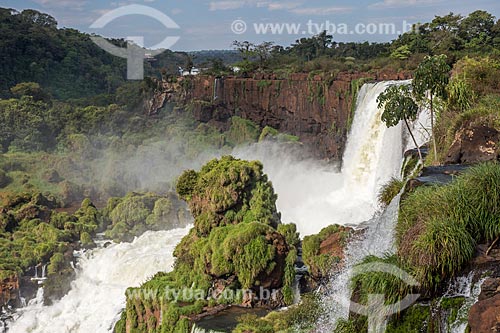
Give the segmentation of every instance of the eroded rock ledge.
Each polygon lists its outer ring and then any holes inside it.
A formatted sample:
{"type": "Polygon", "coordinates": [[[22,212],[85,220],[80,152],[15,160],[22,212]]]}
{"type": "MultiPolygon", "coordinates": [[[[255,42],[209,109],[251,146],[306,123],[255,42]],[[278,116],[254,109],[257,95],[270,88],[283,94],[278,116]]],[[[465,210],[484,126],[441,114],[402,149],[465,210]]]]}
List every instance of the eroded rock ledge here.
{"type": "Polygon", "coordinates": [[[410,79],[410,72],[374,72],[372,73],[323,73],[319,74],[295,73],[280,77],[276,74],[256,74],[252,78],[200,76],[177,79],[173,82],[162,82],[162,87],[152,100],[148,101],[149,113],[154,113],[166,102],[174,102],[181,106],[190,106],[197,121],[212,124],[223,130],[228,129],[230,117],[237,116],[251,120],[262,128],[269,126],[282,132],[298,136],[303,143],[310,147],[316,158],[339,159],[345,146],[349,126],[352,120],[357,92],[364,82],[374,81],[410,79]]]}

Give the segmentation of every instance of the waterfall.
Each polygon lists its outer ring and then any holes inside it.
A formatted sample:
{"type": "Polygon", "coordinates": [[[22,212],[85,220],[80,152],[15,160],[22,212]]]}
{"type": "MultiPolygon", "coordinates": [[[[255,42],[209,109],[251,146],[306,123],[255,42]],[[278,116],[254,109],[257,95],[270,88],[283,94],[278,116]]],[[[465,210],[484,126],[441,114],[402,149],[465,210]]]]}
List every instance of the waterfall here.
{"type": "Polygon", "coordinates": [[[371,219],[379,208],[377,197],[380,188],[392,178],[399,175],[405,146],[403,145],[405,134],[401,124],[388,129],[381,119],[382,110],[378,109],[376,99],[390,85],[407,83],[410,81],[389,81],[364,85],[359,92],[354,119],[343,158],[342,170],[330,165],[320,165],[317,161],[300,159],[284,151],[283,147],[275,144],[260,144],[238,149],[233,153],[238,157],[248,159],[257,159],[263,162],[264,170],[269,176],[278,195],[277,205],[284,223],[296,223],[301,236],[305,236],[318,233],[321,229],[331,224],[350,225],[357,225],[371,219]]]}
{"type": "Polygon", "coordinates": [[[172,268],[173,260],[172,254],[175,247],[184,235],[188,233],[189,228],[167,231],[147,232],[130,243],[114,244],[106,248],[101,248],[88,252],[78,260],[77,276],[69,293],[51,306],[43,306],[43,289],[40,288],[35,301],[29,303],[27,307],[18,310],[18,317],[10,326],[9,333],[51,333],[78,332],[83,333],[90,332],[103,333],[112,332],[112,328],[125,304],[125,290],[129,287],[138,286],[159,271],[167,271],[172,268]]]}
{"type": "MultiPolygon", "coordinates": [[[[364,239],[349,244],[347,269],[368,254],[380,255],[393,249],[392,232],[398,209],[398,200],[394,200],[390,207],[382,215],[377,215],[378,210],[377,195],[381,186],[399,174],[404,148],[404,131],[400,125],[388,129],[381,120],[381,111],[377,106],[376,99],[388,86],[402,83],[394,81],[363,85],[358,95],[356,112],[346,148],[341,169],[309,159],[302,159],[287,153],[281,144],[265,143],[237,149],[232,153],[240,158],[261,160],[278,196],[277,205],[284,223],[295,222],[302,237],[319,232],[324,227],[333,224],[369,226],[364,239]]],[[[137,286],[159,271],[169,271],[173,263],[172,253],[175,246],[188,231],[188,228],[170,231],[148,232],[130,243],[116,244],[84,253],[78,260],[76,278],[69,293],[51,306],[43,306],[41,302],[34,302],[18,311],[18,318],[10,324],[12,333],[89,332],[103,333],[112,331],[113,326],[125,304],[125,290],[129,287],[137,286]]],[[[336,296],[346,297],[348,291],[349,268],[332,281],[329,297],[325,302],[331,304],[336,296]]],[[[345,315],[346,308],[332,306],[331,317],[324,320],[326,326],[345,315]]]]}

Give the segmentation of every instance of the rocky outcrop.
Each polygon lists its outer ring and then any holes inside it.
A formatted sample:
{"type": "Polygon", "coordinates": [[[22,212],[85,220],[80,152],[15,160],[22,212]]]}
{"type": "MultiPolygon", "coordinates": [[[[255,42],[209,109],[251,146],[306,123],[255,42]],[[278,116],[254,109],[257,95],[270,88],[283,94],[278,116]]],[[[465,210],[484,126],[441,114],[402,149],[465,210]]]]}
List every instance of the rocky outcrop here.
{"type": "Polygon", "coordinates": [[[482,284],[482,291],[479,297],[479,301],[474,305],[472,307],[469,313],[469,324],[471,333],[482,333],[487,332],[496,333],[500,332],[500,279],[489,278],[482,284]]]}
{"type": "Polygon", "coordinates": [[[19,294],[19,283],[17,275],[12,276],[4,279],[0,282],[0,307],[4,306],[12,302],[17,302],[19,294]]]}
{"type": "Polygon", "coordinates": [[[304,262],[308,268],[309,273],[311,278],[317,282],[329,277],[329,274],[333,274],[339,271],[343,266],[343,261],[345,257],[345,251],[347,243],[356,233],[353,228],[337,225],[333,225],[323,229],[319,234],[305,237],[302,244],[304,262]]]}
{"type": "Polygon", "coordinates": [[[448,153],[445,163],[448,164],[471,164],[489,161],[493,161],[499,159],[499,154],[497,144],[500,138],[500,134],[496,129],[484,126],[478,126],[465,128],[457,132],[455,139],[448,153]]]}
{"type": "Polygon", "coordinates": [[[164,92],[158,101],[152,101],[150,105],[160,105],[159,101],[169,101],[191,106],[196,119],[201,122],[214,124],[222,129],[228,129],[230,117],[237,116],[251,120],[262,128],[270,126],[284,133],[295,135],[312,150],[317,157],[324,158],[339,159],[345,146],[349,125],[352,120],[356,92],[364,81],[409,79],[410,73],[340,73],[336,75],[332,73],[324,73],[320,75],[310,75],[306,73],[295,73],[283,78],[273,74],[258,74],[251,78],[240,78],[236,77],[218,78],[207,76],[201,76],[190,78],[181,78],[177,83],[164,83],[164,92]]]}

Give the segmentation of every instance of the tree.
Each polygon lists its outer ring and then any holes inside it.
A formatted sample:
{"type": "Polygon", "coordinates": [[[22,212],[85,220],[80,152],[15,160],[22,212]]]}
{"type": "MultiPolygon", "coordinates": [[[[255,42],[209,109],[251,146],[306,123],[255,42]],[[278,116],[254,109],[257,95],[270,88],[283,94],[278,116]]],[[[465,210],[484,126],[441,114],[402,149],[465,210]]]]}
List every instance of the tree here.
{"type": "Polygon", "coordinates": [[[254,48],[256,46],[248,41],[238,42],[240,41],[234,41],[232,44],[233,47],[241,53],[244,62],[249,61],[249,57],[250,58],[255,55],[254,48]]]}
{"type": "Polygon", "coordinates": [[[404,60],[408,59],[411,54],[410,48],[408,45],[404,45],[400,47],[399,47],[391,53],[390,57],[394,59],[400,60],[404,60]]]}
{"type": "Polygon", "coordinates": [[[30,96],[36,101],[49,102],[51,98],[50,94],[45,91],[45,90],[41,88],[39,84],[34,82],[23,82],[16,85],[10,89],[13,95],[19,98],[23,96],[30,96]]]}
{"type": "Polygon", "coordinates": [[[264,42],[262,43],[253,47],[255,53],[259,58],[259,62],[261,70],[263,68],[265,63],[269,57],[273,49],[274,43],[272,42],[264,42]]]}
{"type": "Polygon", "coordinates": [[[466,42],[465,46],[468,48],[477,49],[482,49],[483,47],[491,45],[492,39],[492,29],[495,24],[495,17],[489,13],[481,10],[477,10],[471,14],[460,23],[460,35],[466,42]]]}
{"type": "Polygon", "coordinates": [[[431,129],[433,141],[434,160],[436,163],[437,155],[437,150],[436,141],[434,133],[434,100],[436,97],[444,99],[447,93],[446,88],[448,84],[450,75],[451,67],[446,63],[447,55],[440,55],[438,56],[427,56],[418,67],[414,74],[413,85],[413,91],[417,101],[421,104],[425,104],[427,100],[427,94],[429,94],[431,119],[431,129]]]}
{"type": "Polygon", "coordinates": [[[417,117],[419,108],[412,96],[410,86],[406,85],[394,85],[387,88],[377,99],[378,107],[384,110],[382,116],[382,120],[386,123],[387,127],[397,126],[403,120],[417,149],[420,161],[423,160],[422,154],[418,144],[409,125],[409,121],[415,121],[417,117]]]}

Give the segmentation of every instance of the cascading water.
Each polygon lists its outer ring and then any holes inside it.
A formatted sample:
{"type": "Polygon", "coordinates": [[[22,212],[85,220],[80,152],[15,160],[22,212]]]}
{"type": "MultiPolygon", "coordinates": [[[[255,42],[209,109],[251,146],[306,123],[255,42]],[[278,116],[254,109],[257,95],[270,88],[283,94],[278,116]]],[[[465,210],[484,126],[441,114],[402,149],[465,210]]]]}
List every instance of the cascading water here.
{"type": "Polygon", "coordinates": [[[21,333],[36,332],[41,333],[88,332],[103,333],[111,332],[119,314],[125,304],[125,290],[129,287],[137,286],[159,271],[167,271],[172,268],[173,260],[172,252],[174,248],[189,229],[188,228],[168,231],[148,232],[136,239],[131,243],[114,244],[106,248],[95,249],[79,259],[77,278],[73,283],[70,292],[59,301],[50,306],[42,306],[43,294],[37,296],[38,301],[32,302],[25,308],[19,310],[19,318],[12,323],[9,333],[21,333]]]}
{"type": "Polygon", "coordinates": [[[464,297],[464,302],[458,310],[455,320],[452,323],[447,316],[442,317],[441,330],[446,333],[465,333],[467,329],[468,323],[467,319],[470,308],[477,302],[481,291],[481,287],[486,278],[482,278],[474,284],[474,278],[480,274],[475,271],[471,271],[468,275],[455,278],[450,283],[447,290],[442,299],[447,298],[464,297]]]}
{"type": "Polygon", "coordinates": [[[381,119],[382,110],[378,109],[376,99],[389,85],[409,83],[405,81],[389,81],[372,84],[365,84],[361,89],[358,96],[356,112],[343,159],[343,165],[340,172],[332,166],[321,166],[316,161],[306,160],[299,160],[283,151],[282,147],[274,145],[256,145],[235,151],[235,155],[242,158],[262,160],[264,166],[264,170],[269,176],[278,195],[277,205],[284,223],[295,222],[302,237],[317,233],[323,228],[331,224],[356,225],[371,219],[378,209],[377,195],[381,186],[399,175],[402,161],[404,134],[401,124],[388,129],[381,119]]]}
{"type": "MultiPolygon", "coordinates": [[[[282,221],[286,223],[295,222],[302,236],[314,234],[330,224],[358,225],[364,222],[369,226],[364,239],[349,245],[347,268],[367,254],[381,254],[392,249],[392,229],[399,209],[395,200],[382,216],[374,217],[378,209],[377,194],[381,186],[399,174],[404,146],[404,132],[401,125],[388,129],[381,120],[381,111],[377,107],[376,98],[391,84],[405,84],[400,81],[364,85],[359,93],[356,112],[340,172],[331,166],[321,165],[317,161],[301,159],[288,155],[281,145],[265,143],[235,150],[234,155],[241,158],[261,160],[278,195],[277,207],[282,213],[282,221]]],[[[127,287],[137,286],[158,271],[169,270],[173,262],[172,251],[189,229],[170,231],[148,232],[131,243],[116,244],[109,247],[95,250],[79,259],[77,277],[70,292],[52,306],[44,306],[39,302],[33,302],[19,311],[19,317],[11,326],[11,333],[26,332],[110,332],[125,303],[125,291],[127,287]]],[[[349,274],[347,269],[337,279],[337,284],[332,283],[330,295],[347,295],[349,274]]],[[[346,310],[338,308],[327,321],[332,322],[343,316],[346,310]]]]}

